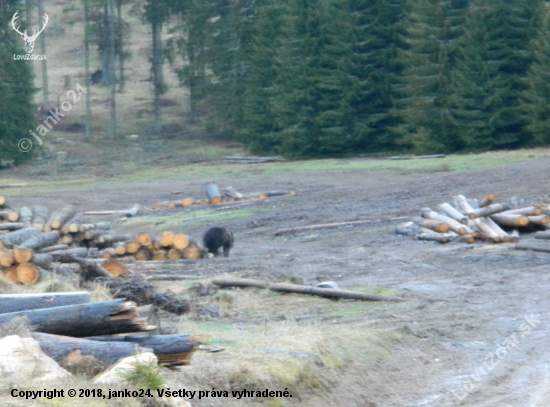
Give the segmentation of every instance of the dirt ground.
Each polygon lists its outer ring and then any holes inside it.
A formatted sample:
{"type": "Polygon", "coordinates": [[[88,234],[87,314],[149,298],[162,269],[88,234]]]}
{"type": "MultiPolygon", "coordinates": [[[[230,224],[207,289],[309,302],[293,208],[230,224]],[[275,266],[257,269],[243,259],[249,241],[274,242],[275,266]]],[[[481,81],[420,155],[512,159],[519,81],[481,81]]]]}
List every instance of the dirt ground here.
{"type": "MultiPolygon", "coordinates": [[[[322,399],[313,395],[298,405],[355,406],[453,406],[550,407],[550,354],[547,343],[550,278],[550,254],[514,250],[511,244],[494,245],[481,243],[439,245],[392,234],[396,221],[387,220],[396,217],[417,215],[422,207],[434,207],[458,194],[479,198],[493,191],[501,201],[508,201],[514,196],[533,202],[545,202],[550,192],[545,181],[550,170],[550,159],[544,157],[528,161],[469,171],[342,170],[337,172],[304,172],[299,175],[267,171],[260,165],[245,168],[237,180],[227,171],[215,179],[219,186],[232,185],[243,191],[295,189],[296,196],[271,198],[259,205],[266,210],[254,213],[249,217],[228,219],[225,223],[234,230],[236,243],[230,257],[205,260],[205,269],[212,275],[212,263],[216,273],[248,271],[249,276],[279,281],[298,275],[308,284],[329,280],[336,281],[340,287],[381,286],[395,289],[409,301],[401,303],[379,303],[365,307],[358,319],[347,323],[368,323],[375,328],[403,333],[408,340],[392,342],[385,359],[371,361],[372,369],[358,376],[352,365],[341,374],[341,379],[322,399]],[[382,220],[364,225],[275,237],[274,233],[277,228],[363,219],[382,220]]],[[[20,189],[9,201],[14,205],[41,203],[51,206],[73,203],[83,210],[130,207],[135,202],[151,207],[157,202],[183,195],[201,196],[203,180],[191,181],[158,179],[151,181],[106,181],[92,186],[73,184],[39,196],[20,189]]],[[[190,222],[189,235],[199,236],[215,223],[206,218],[201,222],[190,222]]],[[[339,320],[326,321],[318,314],[319,322],[339,329],[339,320]]],[[[7,175],[18,176],[16,168],[7,175]]]]}

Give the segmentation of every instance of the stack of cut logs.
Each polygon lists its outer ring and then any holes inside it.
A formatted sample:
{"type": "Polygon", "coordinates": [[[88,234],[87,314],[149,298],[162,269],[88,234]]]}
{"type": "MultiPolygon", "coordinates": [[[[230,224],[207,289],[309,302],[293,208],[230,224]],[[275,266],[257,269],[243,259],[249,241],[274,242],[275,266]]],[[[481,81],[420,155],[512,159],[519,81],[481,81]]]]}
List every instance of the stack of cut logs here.
{"type": "Polygon", "coordinates": [[[158,239],[153,237],[148,233],[144,232],[137,234],[134,239],[131,235],[107,235],[98,237],[98,244],[112,246],[105,249],[99,253],[98,257],[108,259],[119,257],[129,257],[139,261],[156,260],[195,259],[205,256],[205,252],[197,242],[183,233],[175,233],[171,231],[163,231],[158,239]]]}
{"type": "Polygon", "coordinates": [[[156,309],[152,306],[137,307],[134,302],[121,299],[96,302],[90,302],[90,292],[79,292],[0,295],[0,324],[8,324],[14,317],[26,317],[33,329],[32,337],[38,341],[42,351],[72,373],[97,373],[122,358],[132,356],[146,350],[153,351],[161,365],[176,366],[189,363],[192,354],[199,345],[198,341],[204,339],[205,335],[170,334],[164,335],[156,309]],[[144,332],[154,330],[160,335],[143,335],[144,332]],[[122,336],[109,336],[115,334],[127,334],[122,336]]]}
{"type": "Polygon", "coordinates": [[[520,230],[545,229],[550,225],[550,216],[541,208],[533,206],[518,208],[513,208],[507,203],[493,203],[495,198],[494,194],[489,194],[480,201],[473,199],[468,199],[462,195],[455,197],[453,204],[443,203],[437,206],[438,212],[427,208],[422,209],[421,216],[415,217],[410,221],[396,227],[395,234],[412,235],[421,240],[429,240],[443,243],[455,240],[471,243],[478,239],[495,243],[518,242],[520,230]]]}
{"type": "Polygon", "coordinates": [[[260,199],[265,199],[269,197],[287,195],[295,195],[295,191],[272,191],[260,193],[242,194],[233,187],[229,187],[223,190],[223,196],[217,185],[213,183],[207,183],[204,188],[206,199],[198,200],[188,197],[176,200],[160,202],[155,205],[155,209],[167,209],[197,206],[201,206],[213,204],[229,203],[241,201],[260,199]]]}
{"type": "MultiPolygon", "coordinates": [[[[24,207],[17,211],[5,206],[5,198],[0,197],[2,204],[0,211],[0,271],[6,279],[13,282],[30,285],[49,276],[53,262],[74,262],[76,258],[97,257],[109,260],[101,266],[112,276],[128,276],[128,269],[115,258],[131,258],[137,260],[155,260],[196,259],[208,255],[197,242],[185,234],[163,231],[158,239],[145,232],[140,233],[135,236],[128,234],[119,234],[108,231],[109,223],[103,222],[94,224],[85,222],[72,205],[66,206],[48,216],[48,208],[38,205],[32,208],[24,207]]],[[[130,210],[120,212],[130,216],[135,207],[130,210]]]]}

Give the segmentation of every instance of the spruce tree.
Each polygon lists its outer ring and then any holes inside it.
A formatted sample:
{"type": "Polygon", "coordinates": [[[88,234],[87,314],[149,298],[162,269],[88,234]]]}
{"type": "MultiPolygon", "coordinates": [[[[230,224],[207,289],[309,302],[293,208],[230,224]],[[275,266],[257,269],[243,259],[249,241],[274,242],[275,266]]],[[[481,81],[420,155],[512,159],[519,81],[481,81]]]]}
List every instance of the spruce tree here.
{"type": "Polygon", "coordinates": [[[286,45],[280,52],[281,64],[285,67],[277,81],[273,105],[276,113],[276,125],[280,130],[274,135],[275,142],[279,144],[280,153],[296,157],[317,157],[348,154],[352,152],[352,143],[353,123],[350,102],[353,86],[349,73],[351,68],[351,48],[353,33],[349,1],[339,0],[331,2],[320,0],[300,0],[291,3],[292,14],[294,18],[293,24],[289,24],[286,45]]]}
{"type": "Polygon", "coordinates": [[[351,10],[354,28],[354,36],[352,45],[353,53],[353,64],[350,74],[354,81],[354,94],[351,102],[353,110],[354,130],[353,137],[356,151],[362,151],[369,152],[394,149],[397,134],[391,129],[400,123],[399,118],[395,113],[394,106],[394,101],[400,94],[397,88],[398,79],[403,70],[403,65],[399,58],[399,51],[408,48],[404,40],[403,20],[406,13],[405,0],[357,0],[351,3],[351,10]]]}
{"type": "Polygon", "coordinates": [[[452,88],[454,98],[452,112],[455,125],[462,129],[460,135],[464,148],[471,150],[503,148],[515,148],[527,145],[532,142],[532,136],[527,126],[529,122],[526,109],[521,100],[528,86],[525,79],[532,60],[531,43],[540,24],[541,8],[541,0],[525,0],[521,2],[503,2],[491,0],[471,2],[468,12],[468,18],[465,25],[466,34],[459,43],[459,55],[452,88]]]}
{"type": "Polygon", "coordinates": [[[524,101],[523,105],[529,117],[529,124],[527,128],[532,134],[534,143],[547,145],[550,144],[550,72],[549,68],[550,64],[550,13],[546,7],[543,10],[544,19],[537,33],[536,39],[533,43],[532,47],[532,51],[534,59],[528,72],[527,81],[529,88],[524,91],[523,95],[524,101]]]}
{"type": "Polygon", "coordinates": [[[288,23],[288,5],[281,1],[265,0],[260,2],[252,26],[249,63],[250,63],[250,72],[246,80],[243,98],[243,120],[238,132],[239,138],[252,152],[261,153],[271,153],[275,147],[274,134],[279,130],[276,125],[275,114],[273,104],[274,87],[279,76],[286,67],[281,64],[278,57],[285,42],[286,37],[284,37],[285,27],[288,23]]]}
{"type": "Polygon", "coordinates": [[[407,27],[407,41],[410,48],[402,53],[402,62],[405,67],[403,78],[403,93],[405,97],[400,100],[400,113],[404,123],[396,128],[404,135],[399,142],[406,147],[412,147],[416,153],[445,153],[458,150],[462,147],[458,134],[458,130],[452,120],[450,109],[452,96],[450,91],[454,64],[456,60],[456,43],[462,34],[462,19],[465,3],[445,0],[411,0],[409,18],[410,23],[407,27]]]}

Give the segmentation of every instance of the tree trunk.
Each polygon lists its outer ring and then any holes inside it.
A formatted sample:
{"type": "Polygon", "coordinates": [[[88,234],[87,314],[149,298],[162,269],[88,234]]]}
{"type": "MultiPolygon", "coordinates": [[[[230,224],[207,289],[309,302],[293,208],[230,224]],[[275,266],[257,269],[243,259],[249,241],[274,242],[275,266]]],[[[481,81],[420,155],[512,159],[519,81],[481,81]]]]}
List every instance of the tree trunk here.
{"type": "Polygon", "coordinates": [[[40,205],[36,205],[32,207],[32,216],[31,225],[35,228],[39,229],[41,231],[45,225],[48,219],[48,209],[46,206],[40,205]]]}
{"type": "Polygon", "coordinates": [[[33,250],[31,249],[23,249],[18,247],[14,247],[12,250],[14,258],[16,263],[24,263],[29,262],[33,255],[33,250]]]}
{"type": "Polygon", "coordinates": [[[59,237],[58,232],[46,232],[48,233],[43,233],[39,235],[25,241],[17,246],[20,248],[25,248],[34,250],[38,250],[50,246],[52,246],[58,243],[59,237]]]}
{"type": "Polygon", "coordinates": [[[489,193],[480,201],[479,206],[480,208],[485,207],[489,205],[493,202],[495,198],[495,194],[493,193],[489,193]]]}
{"type": "Polygon", "coordinates": [[[10,248],[17,245],[21,244],[26,241],[41,234],[41,232],[35,228],[31,227],[27,227],[22,229],[11,232],[0,236],[0,242],[6,247],[10,248]]]}
{"type": "Polygon", "coordinates": [[[61,228],[65,223],[74,217],[76,212],[76,208],[72,205],[67,205],[53,212],[47,222],[43,229],[45,232],[49,232],[52,230],[57,230],[61,228]]]}
{"type": "Polygon", "coordinates": [[[161,38],[162,26],[162,22],[158,21],[154,16],[151,22],[152,26],[152,32],[153,54],[152,62],[154,91],[154,113],[155,117],[154,126],[154,131],[159,133],[162,129],[162,122],[160,100],[164,85],[164,81],[162,73],[162,43],[161,38]]]}
{"type": "MultiPolygon", "coordinates": [[[[49,100],[48,79],[47,59],[45,58],[41,59],[42,81],[42,104],[44,108],[48,108],[50,103],[49,100]]],[[[42,55],[46,55],[46,31],[43,31],[39,36],[40,49],[42,55]]],[[[44,18],[44,0],[38,0],[38,22],[41,23],[44,18]]]]}
{"type": "Polygon", "coordinates": [[[527,207],[508,210],[501,214],[516,214],[530,216],[537,216],[543,214],[544,211],[540,208],[532,206],[527,207]]]}
{"type": "Polygon", "coordinates": [[[485,217],[491,215],[511,209],[511,206],[508,204],[493,204],[475,209],[474,208],[474,213],[475,213],[477,217],[485,217]]]}
{"type": "Polygon", "coordinates": [[[539,215],[535,216],[528,216],[529,222],[529,223],[537,225],[544,225],[549,223],[550,221],[550,217],[546,215],[539,215]]]}
{"type": "Polygon", "coordinates": [[[312,295],[334,298],[343,298],[372,301],[403,301],[403,299],[396,297],[375,295],[337,289],[327,288],[322,288],[302,285],[279,283],[270,283],[265,281],[239,278],[217,278],[212,280],[212,284],[222,287],[244,287],[267,288],[273,291],[298,293],[312,295]]]}
{"type": "Polygon", "coordinates": [[[19,209],[19,217],[18,221],[24,224],[25,227],[31,226],[32,216],[32,210],[28,207],[24,206],[19,209]]]}
{"type": "Polygon", "coordinates": [[[116,56],[115,51],[115,37],[114,20],[115,16],[114,7],[114,0],[108,0],[109,8],[109,14],[108,18],[109,24],[109,70],[111,75],[110,92],[110,110],[109,133],[109,139],[116,139],[116,130],[117,126],[116,119],[116,99],[115,60],[116,56]]]}
{"type": "Polygon", "coordinates": [[[122,358],[128,357],[147,350],[134,343],[129,343],[118,341],[97,341],[36,332],[32,334],[34,339],[38,341],[42,351],[63,367],[72,373],[96,374],[103,370],[117,361],[122,358]]]}
{"type": "Polygon", "coordinates": [[[26,227],[24,223],[16,222],[8,222],[4,223],[0,223],[0,230],[5,230],[12,231],[22,229],[25,227],[26,227]]]}
{"type": "Polygon", "coordinates": [[[422,209],[422,217],[439,221],[448,225],[450,229],[460,235],[474,233],[467,226],[461,223],[456,220],[444,215],[438,214],[437,212],[433,211],[428,208],[422,209]]]}
{"type": "Polygon", "coordinates": [[[467,200],[463,195],[459,195],[456,197],[456,201],[459,208],[462,213],[466,214],[469,219],[474,219],[477,217],[475,214],[473,209],[467,201],[467,200]]]}
{"type": "Polygon", "coordinates": [[[45,293],[6,294],[0,296],[0,309],[2,313],[8,313],[38,309],[80,304],[88,303],[90,302],[91,294],[86,291],[82,291],[78,292],[67,292],[45,293]]]}
{"type": "Polygon", "coordinates": [[[221,194],[217,185],[213,183],[210,182],[205,185],[204,188],[205,193],[209,201],[209,203],[213,204],[217,204],[221,203],[222,199],[221,198],[221,194]]]}
{"type": "Polygon", "coordinates": [[[81,258],[88,257],[88,249],[83,247],[76,248],[72,248],[65,250],[52,251],[48,254],[52,255],[55,262],[61,262],[66,263],[76,261],[72,258],[76,257],[81,258]]]}
{"type": "Polygon", "coordinates": [[[501,226],[518,227],[527,226],[529,223],[529,219],[527,216],[518,214],[504,214],[501,213],[497,214],[491,215],[491,219],[501,226]]]}
{"type": "MultiPolygon", "coordinates": [[[[125,84],[124,71],[124,64],[123,37],[120,33],[118,40],[119,47],[118,51],[119,71],[119,87],[118,91],[123,93],[125,84]]],[[[117,0],[116,9],[117,7],[117,20],[118,32],[122,33],[123,22],[122,17],[122,0],[117,0]]]]}
{"type": "Polygon", "coordinates": [[[423,217],[413,217],[411,220],[418,225],[434,231],[440,233],[444,233],[448,231],[449,229],[449,225],[445,223],[438,220],[422,218],[423,217]]]}
{"type": "Polygon", "coordinates": [[[90,73],[89,32],[89,0],[83,0],[84,12],[84,69],[86,94],[85,97],[85,137],[90,139],[91,133],[91,110],[90,73]]]}
{"type": "Polygon", "coordinates": [[[8,322],[14,317],[25,316],[29,319],[30,324],[36,327],[36,331],[46,333],[79,337],[95,335],[105,335],[130,332],[145,331],[154,328],[137,317],[135,303],[118,299],[117,300],[105,301],[83,304],[16,312],[4,314],[0,314],[0,324],[8,322]]]}
{"type": "Polygon", "coordinates": [[[32,257],[30,259],[30,263],[31,263],[41,268],[46,269],[51,269],[51,266],[53,262],[53,256],[47,253],[34,253],[32,257]]]}
{"type": "Polygon", "coordinates": [[[502,239],[487,223],[485,218],[474,218],[473,221],[480,231],[486,235],[493,243],[499,243],[503,240],[502,239]]]}
{"type": "Polygon", "coordinates": [[[142,347],[152,349],[154,353],[158,358],[159,364],[175,366],[189,363],[192,353],[197,349],[199,345],[198,341],[210,335],[199,335],[175,334],[173,335],[147,335],[143,336],[131,335],[127,335],[114,337],[110,336],[93,336],[85,339],[96,341],[115,341],[135,343],[142,347]]]}

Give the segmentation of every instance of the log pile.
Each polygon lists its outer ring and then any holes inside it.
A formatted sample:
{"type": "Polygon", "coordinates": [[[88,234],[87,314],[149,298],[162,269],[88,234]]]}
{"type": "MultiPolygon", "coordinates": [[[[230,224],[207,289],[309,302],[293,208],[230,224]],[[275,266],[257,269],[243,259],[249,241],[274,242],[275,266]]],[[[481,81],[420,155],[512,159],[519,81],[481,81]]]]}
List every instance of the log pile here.
{"type": "MultiPolygon", "coordinates": [[[[3,204],[0,210],[0,273],[8,280],[18,284],[31,285],[50,276],[55,262],[66,263],[89,257],[97,257],[107,260],[102,266],[106,272],[102,274],[96,272],[97,276],[127,276],[128,270],[117,258],[130,258],[141,261],[152,260],[196,259],[208,256],[207,252],[195,240],[183,233],[164,231],[157,238],[144,231],[136,235],[112,232],[109,222],[93,223],[86,221],[82,214],[77,214],[75,206],[67,205],[50,213],[47,207],[39,205],[31,207],[23,207],[18,211],[5,205],[5,198],[0,197],[3,204]]],[[[134,216],[130,213],[139,210],[139,204],[122,213],[126,216],[134,216]]]]}
{"type": "Polygon", "coordinates": [[[190,197],[186,197],[175,200],[160,202],[155,205],[154,209],[167,209],[192,207],[230,203],[242,201],[264,199],[275,196],[291,195],[295,195],[295,191],[271,191],[259,193],[242,194],[233,187],[228,187],[221,191],[219,189],[217,185],[213,183],[208,183],[204,185],[205,197],[204,199],[195,199],[190,197]]]}
{"type": "MultiPolygon", "coordinates": [[[[190,363],[191,356],[205,335],[172,334],[168,335],[142,335],[158,328],[145,320],[151,315],[143,315],[134,302],[123,299],[95,302],[90,302],[90,293],[80,292],[78,293],[56,293],[0,295],[0,325],[8,326],[16,318],[26,317],[33,328],[33,338],[38,341],[42,351],[72,373],[97,373],[122,358],[146,351],[151,351],[157,356],[160,365],[175,366],[190,363]]],[[[149,306],[149,314],[153,311],[149,306]]]]}
{"type": "Polygon", "coordinates": [[[142,232],[133,237],[128,235],[110,236],[102,236],[106,240],[98,244],[101,245],[108,241],[108,247],[98,253],[98,257],[106,259],[123,258],[131,258],[139,261],[158,260],[195,259],[204,257],[208,257],[208,254],[197,241],[182,233],[175,233],[171,231],[163,231],[157,238],[146,232],[142,232]]]}
{"type": "Polygon", "coordinates": [[[441,243],[456,241],[472,243],[476,240],[481,240],[493,243],[501,243],[518,242],[521,232],[530,232],[537,229],[544,230],[550,226],[550,213],[539,207],[533,206],[514,208],[508,203],[494,203],[495,198],[494,194],[488,194],[480,201],[469,199],[462,195],[455,196],[453,203],[442,203],[437,206],[438,212],[428,208],[422,209],[420,216],[413,217],[410,221],[397,226],[394,230],[396,234],[415,236],[416,239],[434,241],[441,243]]]}

